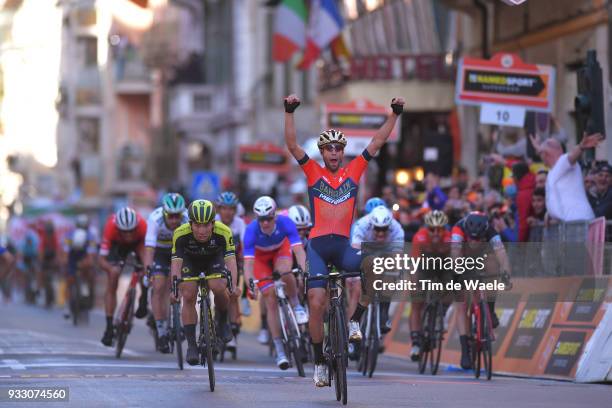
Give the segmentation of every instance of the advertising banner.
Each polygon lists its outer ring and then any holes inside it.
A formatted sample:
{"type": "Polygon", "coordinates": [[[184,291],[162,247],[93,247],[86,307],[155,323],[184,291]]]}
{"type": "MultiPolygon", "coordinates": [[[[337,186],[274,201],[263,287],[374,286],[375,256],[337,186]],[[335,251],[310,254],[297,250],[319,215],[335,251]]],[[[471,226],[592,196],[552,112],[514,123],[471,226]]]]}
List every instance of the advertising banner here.
{"type": "MultiPolygon", "coordinates": [[[[555,70],[553,66],[530,64],[523,62],[517,54],[499,53],[489,60],[466,57],[462,58],[458,67],[456,85],[456,104],[479,105],[486,104],[511,105],[523,107],[530,111],[552,112],[554,108],[555,86],[555,70]]],[[[499,114],[504,117],[504,111],[499,114]]]]}

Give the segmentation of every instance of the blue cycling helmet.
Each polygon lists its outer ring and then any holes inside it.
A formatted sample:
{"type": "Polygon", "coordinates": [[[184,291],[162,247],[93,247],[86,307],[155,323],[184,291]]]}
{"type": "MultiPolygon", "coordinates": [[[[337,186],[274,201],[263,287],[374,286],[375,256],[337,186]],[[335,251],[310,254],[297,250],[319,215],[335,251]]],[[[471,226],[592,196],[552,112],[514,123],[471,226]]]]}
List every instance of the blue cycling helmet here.
{"type": "Polygon", "coordinates": [[[386,207],[386,205],[385,201],[378,197],[372,197],[366,201],[365,208],[365,210],[366,214],[370,214],[374,208],[379,207],[377,206],[382,206],[386,207]]]}
{"type": "Polygon", "coordinates": [[[218,197],[217,198],[217,202],[216,204],[220,206],[237,207],[239,203],[239,201],[235,193],[229,191],[225,191],[221,193],[220,193],[218,197]]]}

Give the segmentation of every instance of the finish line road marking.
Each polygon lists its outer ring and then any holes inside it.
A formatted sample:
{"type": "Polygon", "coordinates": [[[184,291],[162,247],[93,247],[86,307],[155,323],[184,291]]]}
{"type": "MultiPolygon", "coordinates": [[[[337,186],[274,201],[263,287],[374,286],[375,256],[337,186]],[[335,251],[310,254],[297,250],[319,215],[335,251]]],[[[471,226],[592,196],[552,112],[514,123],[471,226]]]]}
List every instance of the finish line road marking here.
{"type": "Polygon", "coordinates": [[[26,366],[22,364],[17,360],[11,359],[5,359],[1,361],[4,363],[4,366],[10,368],[14,370],[25,370],[26,366]]]}

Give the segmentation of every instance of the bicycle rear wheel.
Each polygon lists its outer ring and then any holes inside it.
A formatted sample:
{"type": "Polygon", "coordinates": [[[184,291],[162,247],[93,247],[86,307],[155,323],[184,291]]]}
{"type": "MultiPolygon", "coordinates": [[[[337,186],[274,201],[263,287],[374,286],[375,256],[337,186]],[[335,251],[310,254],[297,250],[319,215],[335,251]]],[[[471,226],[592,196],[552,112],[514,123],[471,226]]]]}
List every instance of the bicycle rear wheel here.
{"type": "Polygon", "coordinates": [[[482,341],[481,346],[482,352],[483,366],[485,370],[487,380],[491,380],[492,374],[492,328],[490,312],[487,302],[481,300],[482,332],[482,341]]]}
{"type": "Polygon", "coordinates": [[[172,334],[174,343],[174,347],[176,351],[178,364],[180,370],[183,370],[183,355],[181,334],[180,311],[180,304],[175,302],[172,306],[172,334]]]}
{"type": "Polygon", "coordinates": [[[344,316],[344,306],[336,302],[335,308],[336,322],[336,372],[338,379],[338,384],[341,392],[342,402],[343,406],[347,404],[348,397],[347,392],[347,375],[346,375],[348,359],[347,340],[347,327],[344,316]]]}
{"type": "Polygon", "coordinates": [[[431,347],[430,346],[432,334],[432,329],[430,325],[432,311],[429,302],[425,307],[422,315],[421,320],[423,327],[421,338],[421,348],[418,363],[419,374],[424,374],[426,369],[431,347]]]}
{"type": "Polygon", "coordinates": [[[441,357],[442,345],[444,333],[444,308],[441,302],[436,302],[436,306],[434,307],[433,320],[432,334],[430,346],[431,350],[430,368],[432,375],[436,375],[438,371],[441,357]]]}
{"type": "Polygon", "coordinates": [[[201,363],[203,364],[205,359],[208,370],[209,384],[211,392],[214,392],[215,386],[215,377],[214,366],[213,349],[214,351],[216,341],[214,327],[214,322],[208,301],[207,296],[205,299],[201,299],[201,323],[200,330],[203,334],[204,348],[202,351],[202,344],[200,345],[201,349],[201,363]]]}

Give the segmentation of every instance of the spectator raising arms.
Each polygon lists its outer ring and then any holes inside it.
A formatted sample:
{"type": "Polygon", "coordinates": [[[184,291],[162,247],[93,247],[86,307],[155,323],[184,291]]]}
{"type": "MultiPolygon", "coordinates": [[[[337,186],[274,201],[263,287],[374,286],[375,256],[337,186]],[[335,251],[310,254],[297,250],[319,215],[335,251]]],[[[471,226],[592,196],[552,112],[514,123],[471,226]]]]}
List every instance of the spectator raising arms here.
{"type": "Polygon", "coordinates": [[[562,147],[558,140],[550,138],[541,143],[539,139],[531,135],[530,138],[534,148],[544,162],[550,169],[546,183],[546,206],[550,216],[565,221],[590,220],[594,218],[594,214],[588,201],[580,168],[577,162],[580,156],[585,149],[596,147],[604,139],[600,133],[591,135],[585,135],[579,144],[570,151],[564,154],[562,147]]]}

